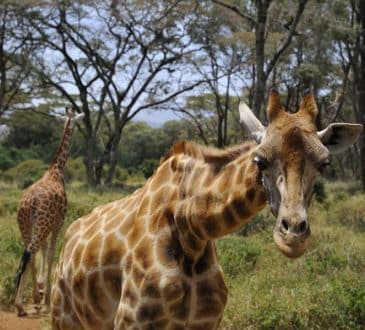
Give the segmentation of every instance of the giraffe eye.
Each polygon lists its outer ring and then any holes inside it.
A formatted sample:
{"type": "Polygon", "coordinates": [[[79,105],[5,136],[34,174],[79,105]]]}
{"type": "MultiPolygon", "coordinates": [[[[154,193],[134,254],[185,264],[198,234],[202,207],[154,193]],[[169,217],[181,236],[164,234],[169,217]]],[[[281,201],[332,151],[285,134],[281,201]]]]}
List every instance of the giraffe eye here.
{"type": "Polygon", "coordinates": [[[257,166],[260,171],[265,171],[263,170],[267,169],[267,165],[265,161],[258,156],[255,156],[254,160],[253,161],[255,162],[257,166]]]}

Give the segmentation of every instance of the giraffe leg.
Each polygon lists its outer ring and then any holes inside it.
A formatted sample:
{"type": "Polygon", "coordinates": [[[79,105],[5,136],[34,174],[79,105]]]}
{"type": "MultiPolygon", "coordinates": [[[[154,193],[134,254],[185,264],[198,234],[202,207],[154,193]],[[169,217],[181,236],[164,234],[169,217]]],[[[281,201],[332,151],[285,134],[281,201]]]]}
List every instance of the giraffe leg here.
{"type": "Polygon", "coordinates": [[[51,285],[52,263],[53,265],[54,259],[55,251],[57,239],[58,234],[60,230],[60,227],[56,227],[52,232],[48,251],[48,262],[47,277],[46,282],[45,303],[48,308],[50,305],[51,285]]]}
{"type": "Polygon", "coordinates": [[[42,296],[44,295],[44,282],[46,275],[46,267],[47,247],[47,241],[44,241],[44,242],[41,247],[40,270],[38,275],[37,284],[39,294],[42,296]]]}
{"type": "Polygon", "coordinates": [[[27,274],[29,270],[29,263],[31,263],[32,262],[31,257],[32,259],[31,253],[26,249],[23,254],[17,274],[15,280],[16,288],[16,292],[15,305],[17,309],[19,318],[20,317],[28,315],[27,314],[24,309],[23,304],[23,295],[24,289],[26,284],[27,274]]]}
{"type": "Polygon", "coordinates": [[[33,292],[33,300],[34,304],[40,304],[41,300],[41,296],[39,292],[36,277],[36,272],[35,257],[33,257],[30,263],[32,276],[33,292]]]}

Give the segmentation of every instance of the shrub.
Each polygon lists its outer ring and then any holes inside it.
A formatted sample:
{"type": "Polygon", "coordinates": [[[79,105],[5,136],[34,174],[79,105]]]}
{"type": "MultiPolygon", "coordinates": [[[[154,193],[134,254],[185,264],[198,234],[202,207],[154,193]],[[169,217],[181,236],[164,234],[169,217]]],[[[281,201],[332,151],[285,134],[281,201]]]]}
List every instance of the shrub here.
{"type": "Polygon", "coordinates": [[[16,166],[8,170],[3,173],[4,178],[8,181],[17,182],[19,189],[23,189],[33,183],[41,177],[47,169],[47,165],[40,160],[36,159],[31,159],[23,161],[16,166]]]}
{"type": "Polygon", "coordinates": [[[265,231],[272,231],[275,222],[274,218],[271,214],[271,213],[268,207],[267,209],[255,216],[249,223],[245,225],[239,230],[238,234],[242,236],[247,236],[251,235],[255,233],[259,233],[265,231]]]}
{"type": "Polygon", "coordinates": [[[332,272],[337,269],[345,268],[348,264],[346,256],[339,254],[332,248],[325,247],[321,247],[321,249],[314,249],[308,252],[305,258],[306,266],[307,270],[311,273],[316,275],[321,274],[325,274],[328,272],[332,272]]]}
{"type": "Polygon", "coordinates": [[[86,179],[85,167],[83,161],[81,157],[74,159],[69,159],[67,162],[65,169],[65,180],[69,182],[70,181],[85,181],[86,179]]]}
{"type": "Polygon", "coordinates": [[[15,164],[14,160],[10,153],[9,149],[4,147],[3,145],[0,145],[0,156],[1,154],[0,161],[0,168],[1,170],[5,170],[10,168],[14,166],[15,164]]]}
{"type": "Polygon", "coordinates": [[[2,235],[0,242],[0,250],[2,254],[2,258],[0,264],[0,304],[11,305],[14,301],[15,289],[14,278],[19,264],[20,258],[24,250],[24,244],[17,230],[14,229],[10,226],[14,225],[14,220],[6,218],[3,223],[1,227],[2,235]]]}
{"type": "Polygon", "coordinates": [[[115,170],[115,178],[117,181],[117,183],[124,183],[127,179],[129,175],[127,170],[125,168],[118,166],[117,166],[115,170]]]}
{"type": "Polygon", "coordinates": [[[217,241],[218,253],[219,257],[219,261],[226,275],[232,277],[236,277],[240,275],[245,270],[251,270],[255,265],[258,257],[260,256],[261,252],[260,248],[258,246],[248,243],[243,239],[232,237],[223,238],[217,241]]]}
{"type": "Polygon", "coordinates": [[[143,161],[141,165],[138,167],[141,173],[143,173],[143,174],[145,178],[149,178],[153,174],[155,170],[158,166],[159,164],[159,160],[157,159],[147,159],[143,161]]]}
{"type": "Polygon", "coordinates": [[[315,182],[313,192],[314,190],[314,197],[318,202],[322,203],[326,198],[326,193],[325,188],[324,181],[319,179],[315,182]]]}
{"type": "Polygon", "coordinates": [[[320,291],[317,291],[313,297],[313,302],[314,302],[310,308],[310,318],[311,323],[322,329],[328,329],[330,324],[332,329],[363,329],[365,324],[365,281],[360,279],[352,278],[340,278],[329,281],[320,291]]]}

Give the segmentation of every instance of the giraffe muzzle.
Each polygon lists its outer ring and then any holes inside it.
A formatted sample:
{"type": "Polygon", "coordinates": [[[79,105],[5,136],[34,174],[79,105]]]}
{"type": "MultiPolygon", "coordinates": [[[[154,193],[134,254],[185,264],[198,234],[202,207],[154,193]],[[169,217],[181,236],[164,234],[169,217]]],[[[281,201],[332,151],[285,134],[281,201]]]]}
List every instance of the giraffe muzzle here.
{"type": "Polygon", "coordinates": [[[286,218],[278,219],[277,223],[274,229],[274,239],[280,251],[286,256],[290,258],[295,258],[299,257],[305,253],[309,245],[310,232],[310,228],[309,224],[307,220],[295,221],[291,221],[286,218]]]}

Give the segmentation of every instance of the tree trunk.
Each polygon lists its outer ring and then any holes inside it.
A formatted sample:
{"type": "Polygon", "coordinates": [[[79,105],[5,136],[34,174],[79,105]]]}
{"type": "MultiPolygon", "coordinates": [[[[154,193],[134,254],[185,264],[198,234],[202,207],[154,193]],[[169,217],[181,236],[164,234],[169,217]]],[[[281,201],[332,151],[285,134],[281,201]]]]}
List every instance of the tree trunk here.
{"type": "Polygon", "coordinates": [[[84,160],[84,163],[86,172],[87,182],[89,186],[94,186],[96,185],[94,173],[94,165],[93,167],[94,161],[94,152],[95,144],[92,139],[87,139],[86,142],[86,156],[84,160]]]}
{"type": "MultiPolygon", "coordinates": [[[[359,38],[358,47],[359,45],[359,68],[358,72],[357,93],[357,98],[360,123],[365,125],[365,1],[359,1],[359,21],[360,25],[359,38]]],[[[361,173],[361,177],[363,190],[365,191],[365,135],[363,131],[360,138],[360,151],[361,173]]]]}
{"type": "Polygon", "coordinates": [[[263,3],[265,1],[257,1],[257,23],[255,33],[255,46],[256,68],[256,78],[254,92],[253,106],[253,110],[256,116],[260,116],[262,107],[263,106],[265,94],[267,77],[266,77],[264,65],[265,61],[265,33],[267,17],[267,5],[263,3]]]}
{"type": "Polygon", "coordinates": [[[217,145],[215,145],[219,148],[222,148],[223,146],[223,119],[221,115],[219,113],[217,120],[217,142],[216,140],[217,145]]]}
{"type": "Polygon", "coordinates": [[[109,167],[107,175],[105,180],[105,184],[110,185],[111,185],[115,174],[115,170],[117,165],[117,146],[113,146],[111,150],[110,155],[109,167]]]}

